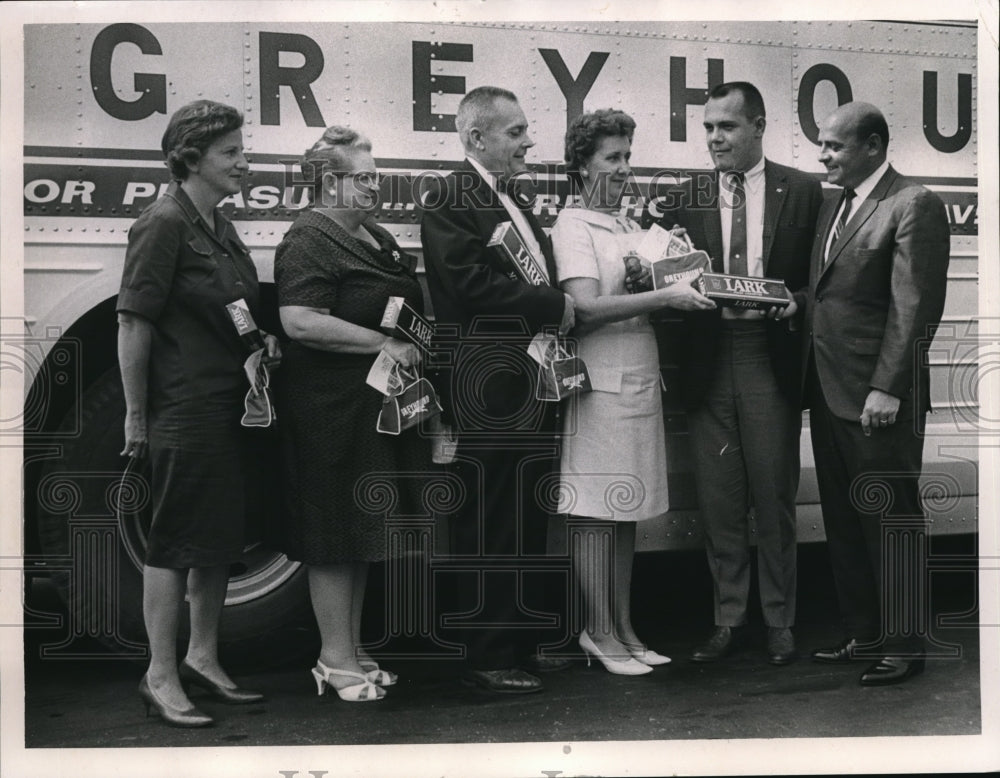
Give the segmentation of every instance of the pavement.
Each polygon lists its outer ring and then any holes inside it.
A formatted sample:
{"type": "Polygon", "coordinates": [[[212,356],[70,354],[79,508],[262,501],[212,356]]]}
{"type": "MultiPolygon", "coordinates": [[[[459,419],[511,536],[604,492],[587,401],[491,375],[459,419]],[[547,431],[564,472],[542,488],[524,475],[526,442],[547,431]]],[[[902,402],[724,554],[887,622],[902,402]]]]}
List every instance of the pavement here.
{"type": "MultiPolygon", "coordinates": [[[[951,625],[934,627],[935,652],[954,654],[929,658],[926,673],[899,686],[863,689],[857,682],[867,663],[859,660],[847,666],[820,665],[803,658],[783,668],[767,665],[763,626],[752,620],[752,645],[719,663],[695,664],[686,657],[711,631],[710,585],[701,555],[675,552],[637,557],[633,599],[637,629],[654,649],[675,660],[640,677],[613,676],[595,663],[588,668],[580,652],[567,650],[576,660],[568,671],[544,674],[545,691],[534,695],[501,696],[459,685],[460,662],[451,659],[382,659],[382,665],[401,676],[384,700],[369,704],[344,703],[331,692],[318,698],[309,670],[314,661],[301,657],[278,667],[237,675],[239,684],[265,693],[264,704],[232,707],[196,696],[197,703],[218,719],[215,726],[198,731],[166,728],[155,716],[146,719],[136,689],[145,663],[122,659],[58,660],[39,658],[39,634],[25,636],[25,744],[27,748],[255,746],[616,741],[671,741],[761,738],[814,738],[979,734],[981,726],[980,674],[975,577],[970,571],[954,574],[934,591],[934,613],[962,614],[951,625]]],[[[824,546],[801,546],[799,620],[795,633],[801,652],[840,640],[824,546]]]]}

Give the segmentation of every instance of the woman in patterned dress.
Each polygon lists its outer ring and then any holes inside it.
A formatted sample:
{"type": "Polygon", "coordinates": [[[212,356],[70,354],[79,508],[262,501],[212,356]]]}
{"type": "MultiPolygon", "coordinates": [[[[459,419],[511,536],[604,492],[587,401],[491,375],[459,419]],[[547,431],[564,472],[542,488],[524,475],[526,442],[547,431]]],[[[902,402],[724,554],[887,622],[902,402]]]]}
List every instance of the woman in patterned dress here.
{"type": "Polygon", "coordinates": [[[392,510],[403,514],[419,502],[420,474],[430,463],[429,443],[413,428],[396,437],[375,432],[383,396],[365,382],[377,353],[384,350],[404,368],[418,364],[421,356],[415,345],[383,335],[378,328],[389,296],[403,297],[414,310],[423,312],[423,298],[415,273],[415,262],[371,216],[378,206],[378,176],[369,141],[351,129],[333,126],[307,151],[301,164],[305,177],[313,182],[314,206],[295,221],[276,250],[275,273],[281,322],[289,338],[277,393],[277,411],[282,431],[286,513],[282,547],[289,558],[307,564],[312,605],[323,645],[313,674],[321,695],[329,685],[342,699],[356,701],[380,700],[397,676],[379,668],[360,644],[361,618],[369,564],[389,557],[385,505],[379,506],[379,496],[390,492],[398,502],[392,510]]]}

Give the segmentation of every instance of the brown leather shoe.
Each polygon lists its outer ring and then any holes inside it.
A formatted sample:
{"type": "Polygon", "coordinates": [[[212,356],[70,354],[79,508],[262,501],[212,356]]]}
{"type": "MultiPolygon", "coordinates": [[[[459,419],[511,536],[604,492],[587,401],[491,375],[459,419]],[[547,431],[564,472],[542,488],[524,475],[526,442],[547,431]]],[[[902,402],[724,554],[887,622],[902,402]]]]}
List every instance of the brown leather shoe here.
{"type": "Polygon", "coordinates": [[[781,666],[789,664],[798,658],[793,635],[789,628],[780,628],[768,627],[768,660],[770,664],[781,666]]]}
{"type": "Polygon", "coordinates": [[[691,656],[692,661],[705,663],[717,661],[724,658],[747,643],[747,632],[745,626],[732,627],[724,626],[717,626],[708,641],[694,652],[691,656]]]}
{"type": "Polygon", "coordinates": [[[543,687],[540,679],[522,670],[515,668],[510,669],[490,670],[468,670],[464,672],[461,678],[463,685],[480,688],[494,693],[511,694],[526,694],[542,691],[543,687]]]}

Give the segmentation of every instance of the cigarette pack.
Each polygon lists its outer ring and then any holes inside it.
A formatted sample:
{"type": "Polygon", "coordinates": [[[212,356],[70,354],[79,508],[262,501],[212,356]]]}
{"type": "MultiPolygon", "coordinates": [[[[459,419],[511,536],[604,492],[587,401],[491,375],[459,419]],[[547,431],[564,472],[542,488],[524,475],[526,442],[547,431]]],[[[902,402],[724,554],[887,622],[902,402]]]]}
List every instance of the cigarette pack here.
{"type": "Polygon", "coordinates": [[[511,221],[506,221],[497,225],[487,245],[498,248],[509,264],[510,270],[508,274],[514,280],[521,280],[533,285],[548,285],[547,275],[539,264],[538,259],[533,256],[511,221]]]}
{"type": "Polygon", "coordinates": [[[252,352],[265,347],[264,340],[251,314],[244,298],[240,298],[225,306],[228,313],[241,339],[252,352]]]}
{"type": "Polygon", "coordinates": [[[405,297],[389,297],[380,325],[383,330],[392,337],[410,341],[425,351],[429,349],[433,335],[433,326],[406,303],[405,297]]]}
{"type": "Polygon", "coordinates": [[[698,280],[698,288],[703,295],[716,301],[718,305],[753,310],[764,310],[773,306],[784,307],[790,302],[784,282],[780,280],[756,277],[749,277],[710,273],[703,273],[698,280]]]}

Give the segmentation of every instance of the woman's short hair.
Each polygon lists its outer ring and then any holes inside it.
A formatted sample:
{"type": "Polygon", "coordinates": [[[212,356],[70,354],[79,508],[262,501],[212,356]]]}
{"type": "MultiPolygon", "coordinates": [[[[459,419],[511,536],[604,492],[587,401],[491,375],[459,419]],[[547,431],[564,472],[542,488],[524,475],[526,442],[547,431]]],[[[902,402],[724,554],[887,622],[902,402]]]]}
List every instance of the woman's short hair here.
{"type": "Polygon", "coordinates": [[[372,146],[370,140],[351,128],[335,125],[327,128],[321,137],[304,154],[300,162],[300,167],[304,180],[312,183],[314,194],[322,185],[322,175],[327,172],[346,172],[349,168],[348,157],[353,150],[360,150],[371,152],[372,146]]]}
{"type": "Polygon", "coordinates": [[[183,180],[189,175],[188,164],[196,164],[209,146],[220,137],[243,126],[243,116],[236,108],[209,100],[198,100],[185,105],[173,113],[162,138],[161,148],[168,167],[174,177],[183,180]]]}
{"type": "Polygon", "coordinates": [[[636,123],[627,113],[616,109],[601,109],[596,111],[582,114],[573,120],[566,132],[564,157],[567,165],[567,174],[573,182],[580,185],[581,179],[579,171],[595,153],[601,140],[606,137],[626,137],[632,142],[636,123]]]}

